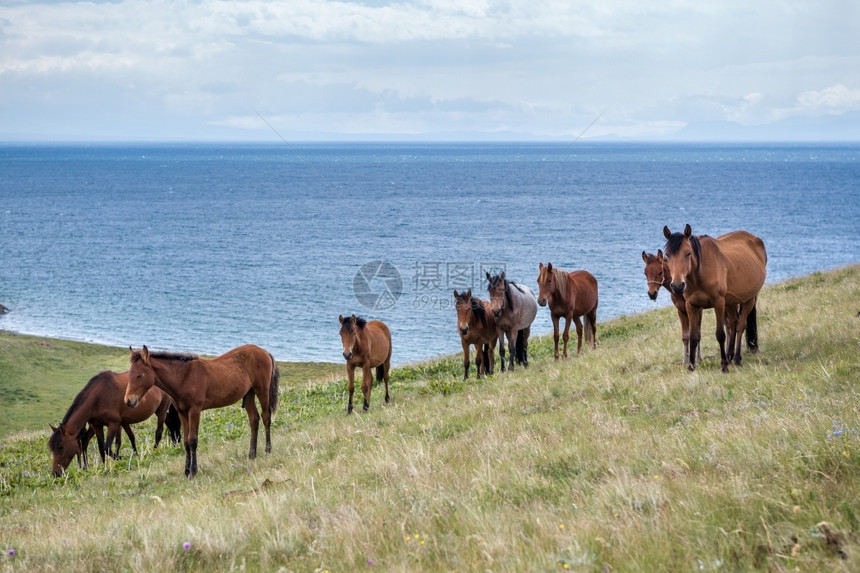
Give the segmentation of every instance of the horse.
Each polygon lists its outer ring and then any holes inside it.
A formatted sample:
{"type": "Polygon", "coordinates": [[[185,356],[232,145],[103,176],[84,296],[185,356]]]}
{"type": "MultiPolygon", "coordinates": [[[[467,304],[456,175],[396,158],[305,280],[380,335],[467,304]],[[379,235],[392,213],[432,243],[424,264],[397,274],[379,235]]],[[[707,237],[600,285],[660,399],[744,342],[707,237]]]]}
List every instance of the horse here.
{"type": "Polygon", "coordinates": [[[498,275],[491,276],[489,272],[486,273],[489,294],[497,329],[501,361],[501,371],[505,370],[504,336],[507,336],[510,355],[509,368],[513,371],[515,356],[517,362],[527,368],[528,364],[527,351],[531,325],[537,315],[537,303],[533,291],[526,286],[507,280],[504,271],[498,275]]]}
{"type": "Polygon", "coordinates": [[[124,397],[129,381],[128,372],[116,373],[109,371],[103,371],[91,378],[81,391],[77,394],[58,427],[51,426],[52,434],[48,442],[49,449],[52,453],[52,472],[55,477],[62,476],[73,456],[78,456],[79,467],[88,468],[87,449],[91,437],[96,434],[101,459],[104,464],[106,454],[117,459],[119,451],[120,428],[124,428],[131,442],[133,453],[137,453],[135,437],[130,425],[144,421],[155,414],[157,418],[155,448],[160,444],[165,421],[172,437],[178,434],[179,428],[167,414],[173,403],[169,396],[156,387],[145,394],[138,409],[133,410],[125,406],[124,397]],[[104,438],[104,426],[108,427],[107,443],[104,438]],[[112,451],[113,440],[116,440],[116,450],[112,451]]]}
{"type": "Polygon", "coordinates": [[[539,262],[539,274],[537,280],[539,288],[537,303],[541,306],[549,305],[554,333],[554,359],[559,360],[559,326],[560,318],[565,317],[565,325],[563,333],[563,357],[568,358],[569,323],[574,322],[577,334],[577,355],[581,352],[583,333],[583,325],[579,317],[585,317],[585,337],[596,349],[596,315],[598,303],[598,282],[592,274],[584,270],[567,272],[553,267],[550,262],[545,266],[539,262]]]}
{"type": "Polygon", "coordinates": [[[751,315],[754,332],[748,336],[748,349],[757,348],[758,344],[754,310],[757,303],[757,296],[765,281],[767,256],[763,240],[747,231],[732,231],[715,239],[706,235],[694,236],[688,223],[682,233],[673,233],[664,225],[666,265],[670,275],[670,288],[673,293],[684,296],[690,326],[689,355],[691,359],[688,368],[692,371],[697,366],[693,360],[700,342],[702,309],[714,308],[716,325],[716,337],[720,348],[722,372],[727,372],[730,359],[737,365],[741,365],[741,337],[751,315]],[[728,328],[728,353],[726,349],[726,324],[728,328]]]}
{"type": "Polygon", "coordinates": [[[200,415],[204,410],[229,406],[241,400],[247,413],[251,431],[248,459],[256,458],[260,416],[254,398],[259,399],[266,436],[265,453],[271,453],[270,423],[277,409],[279,394],[279,369],[272,355],[256,345],[243,345],[212,359],[202,359],[195,355],[166,352],[150,352],[145,345],[138,352],[130,347],[130,381],[125,397],[127,405],[132,408],[138,406],[141,398],[152,386],[157,386],[172,397],[184,429],[184,443],[186,455],[185,474],[188,478],[194,478],[198,471],[197,452],[200,415]]]}
{"type": "MultiPolygon", "coordinates": [[[[658,249],[656,255],[642,251],[642,258],[645,264],[644,272],[648,286],[648,296],[652,301],[656,301],[659,290],[661,286],[669,291],[672,302],[676,309],[681,327],[684,346],[683,365],[688,366],[690,362],[689,351],[689,334],[690,324],[686,309],[686,302],[683,294],[679,295],[674,293],[670,287],[671,279],[662,250],[658,249]]],[[[701,346],[697,346],[696,362],[701,362],[701,346]]]]}
{"type": "Polygon", "coordinates": [[[376,382],[385,381],[385,402],[390,403],[389,386],[390,365],[392,349],[390,329],[382,322],[377,320],[368,321],[353,314],[349,319],[339,315],[340,331],[347,374],[349,398],[347,414],[351,414],[353,410],[354,380],[354,369],[359,366],[362,370],[363,411],[369,411],[373,378],[370,368],[376,368],[376,382]]]}
{"type": "Polygon", "coordinates": [[[458,329],[463,349],[464,380],[468,378],[470,363],[470,345],[474,345],[476,350],[476,357],[477,377],[481,378],[484,374],[492,375],[494,368],[494,356],[498,335],[490,302],[473,296],[470,290],[460,293],[454,290],[458,329]]]}

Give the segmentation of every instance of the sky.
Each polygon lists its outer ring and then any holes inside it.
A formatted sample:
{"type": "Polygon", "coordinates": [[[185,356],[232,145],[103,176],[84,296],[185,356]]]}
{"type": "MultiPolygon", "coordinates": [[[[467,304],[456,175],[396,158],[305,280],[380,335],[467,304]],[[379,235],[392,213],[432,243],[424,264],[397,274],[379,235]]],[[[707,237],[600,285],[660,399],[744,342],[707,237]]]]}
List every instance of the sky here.
{"type": "Polygon", "coordinates": [[[81,2],[0,0],[0,141],[277,141],[438,140],[715,139],[728,138],[860,140],[860,3],[856,0],[340,0],[236,1],[130,0],[81,2]]]}

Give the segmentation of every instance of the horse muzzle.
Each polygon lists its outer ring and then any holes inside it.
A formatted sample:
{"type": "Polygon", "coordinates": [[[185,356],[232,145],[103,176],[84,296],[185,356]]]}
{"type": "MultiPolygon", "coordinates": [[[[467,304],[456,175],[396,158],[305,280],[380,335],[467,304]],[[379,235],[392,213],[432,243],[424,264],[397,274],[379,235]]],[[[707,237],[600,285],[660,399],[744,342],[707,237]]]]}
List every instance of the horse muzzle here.
{"type": "Polygon", "coordinates": [[[351,359],[353,356],[353,352],[351,351],[345,351],[344,353],[343,351],[343,356],[347,361],[351,359]]]}
{"type": "Polygon", "coordinates": [[[136,408],[138,405],[140,400],[139,397],[131,397],[126,399],[126,405],[130,408],[136,408]]]}
{"type": "Polygon", "coordinates": [[[547,302],[547,299],[545,298],[538,298],[537,303],[542,307],[546,306],[547,302]]]}
{"type": "Polygon", "coordinates": [[[658,291],[649,291],[648,294],[649,298],[653,301],[657,301],[658,291]]]}
{"type": "Polygon", "coordinates": [[[469,330],[469,326],[461,326],[463,327],[459,327],[459,330],[460,334],[464,336],[468,334],[469,330]]]}
{"type": "Polygon", "coordinates": [[[53,469],[52,472],[53,477],[58,478],[62,477],[64,473],[64,469],[53,469]]]}
{"type": "Polygon", "coordinates": [[[686,284],[685,282],[681,282],[680,284],[671,283],[670,286],[673,293],[677,295],[683,295],[685,291],[686,284]]]}
{"type": "Polygon", "coordinates": [[[502,313],[501,309],[497,309],[499,310],[493,310],[493,316],[496,318],[500,318],[502,313]]]}

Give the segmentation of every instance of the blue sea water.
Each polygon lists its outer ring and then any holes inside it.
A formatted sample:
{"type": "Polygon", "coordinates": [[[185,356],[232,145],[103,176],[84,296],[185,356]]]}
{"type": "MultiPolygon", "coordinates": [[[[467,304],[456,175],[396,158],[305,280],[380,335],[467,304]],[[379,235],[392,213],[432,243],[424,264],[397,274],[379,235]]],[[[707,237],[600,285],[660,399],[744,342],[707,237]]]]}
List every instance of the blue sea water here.
{"type": "MultiPolygon", "coordinates": [[[[860,261],[860,145],[782,144],[576,144],[260,144],[198,144],[0,145],[0,302],[13,310],[0,318],[0,329],[108,344],[217,354],[247,342],[265,347],[279,360],[342,361],[337,316],[353,314],[385,320],[392,330],[395,365],[460,351],[451,292],[470,288],[485,295],[484,271],[504,269],[508,277],[536,288],[538,262],[591,271],[600,283],[599,321],[655,308],[647,296],[640,252],[662,248],[664,224],[677,231],[689,222],[697,234],[715,235],[744,228],[762,237],[768,249],[768,283],[860,261]]],[[[552,331],[547,309],[540,309],[533,333],[552,331]]],[[[670,304],[664,291],[658,304],[670,304]]]]}

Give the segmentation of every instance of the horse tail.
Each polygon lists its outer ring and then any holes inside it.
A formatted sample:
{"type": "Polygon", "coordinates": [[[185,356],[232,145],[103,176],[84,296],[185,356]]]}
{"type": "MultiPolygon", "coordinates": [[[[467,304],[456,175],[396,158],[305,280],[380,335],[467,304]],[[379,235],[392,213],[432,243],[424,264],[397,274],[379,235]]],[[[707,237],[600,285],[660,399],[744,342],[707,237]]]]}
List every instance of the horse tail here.
{"type": "Polygon", "coordinates": [[[594,345],[596,341],[596,333],[595,335],[596,327],[594,317],[590,314],[586,314],[584,323],[585,330],[584,334],[586,342],[594,345]]]}
{"type": "Polygon", "coordinates": [[[380,364],[380,365],[376,367],[376,381],[379,382],[383,380],[384,378],[384,364],[380,364]]]}
{"type": "Polygon", "coordinates": [[[177,445],[182,441],[181,424],[181,420],[175,406],[171,401],[171,403],[166,414],[164,422],[168,429],[169,438],[172,445],[177,445]]]}
{"type": "Polygon", "coordinates": [[[524,340],[525,338],[524,330],[520,329],[517,333],[516,349],[516,353],[515,358],[518,364],[524,364],[526,360],[524,340]]]}
{"type": "Polygon", "coordinates": [[[756,311],[757,305],[754,305],[747,317],[746,326],[746,334],[747,348],[752,352],[756,352],[758,349],[758,344],[757,321],[756,311]]]}
{"type": "Polygon", "coordinates": [[[273,356],[269,353],[272,364],[272,372],[270,380],[269,393],[269,413],[271,417],[276,411],[278,406],[279,394],[279,381],[280,375],[278,366],[273,356]]]}

